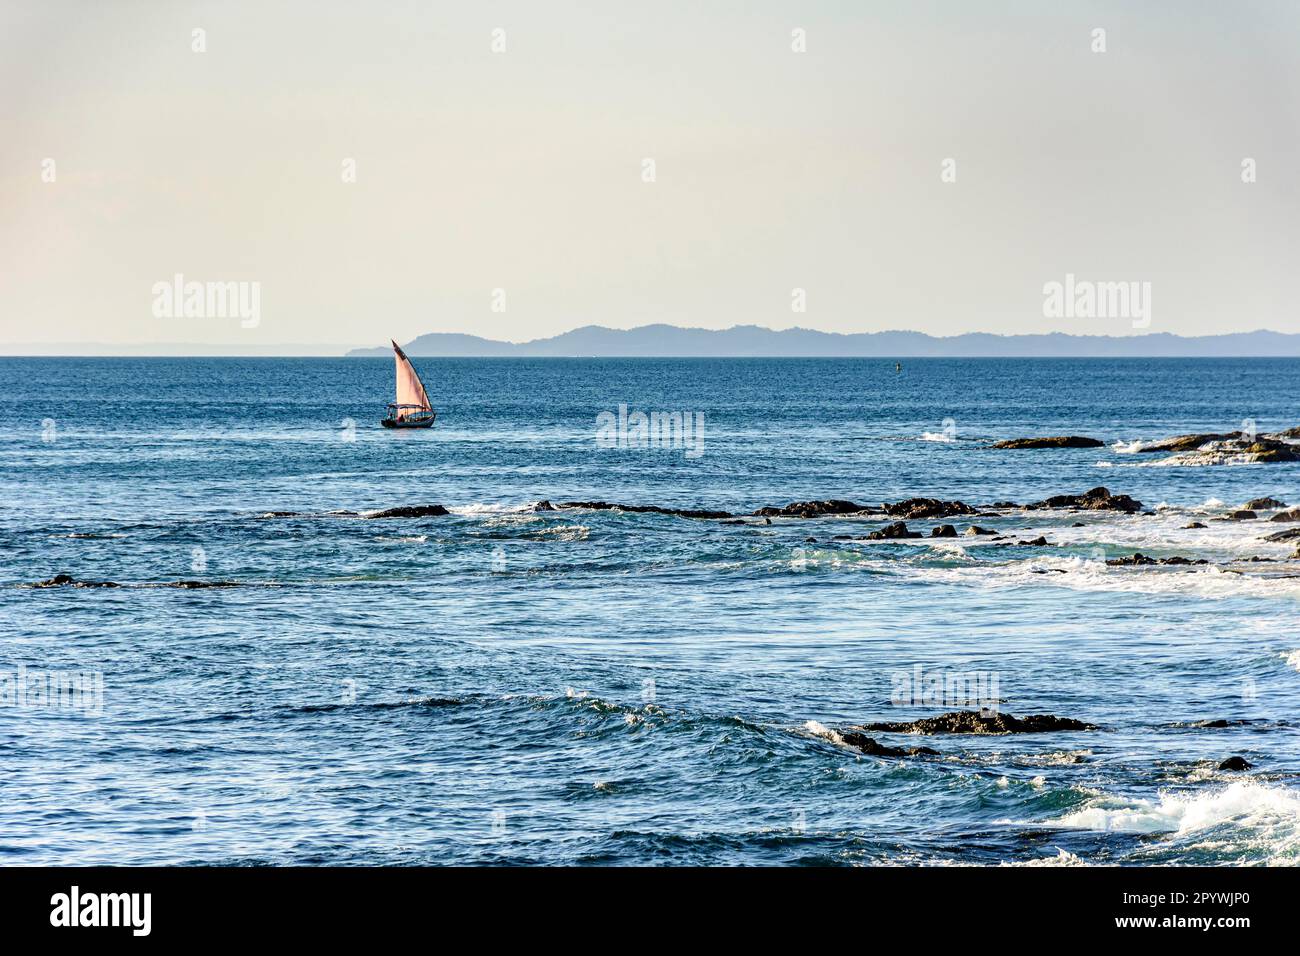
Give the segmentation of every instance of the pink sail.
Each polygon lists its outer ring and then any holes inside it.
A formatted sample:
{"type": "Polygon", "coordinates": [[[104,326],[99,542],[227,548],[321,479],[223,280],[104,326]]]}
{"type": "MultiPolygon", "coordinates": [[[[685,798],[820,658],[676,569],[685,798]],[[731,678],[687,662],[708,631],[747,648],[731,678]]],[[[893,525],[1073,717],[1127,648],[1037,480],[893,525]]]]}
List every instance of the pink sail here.
{"type": "Polygon", "coordinates": [[[394,341],[392,344],[395,352],[396,372],[396,404],[418,406],[428,411],[431,406],[424,387],[416,371],[403,351],[394,341]]]}

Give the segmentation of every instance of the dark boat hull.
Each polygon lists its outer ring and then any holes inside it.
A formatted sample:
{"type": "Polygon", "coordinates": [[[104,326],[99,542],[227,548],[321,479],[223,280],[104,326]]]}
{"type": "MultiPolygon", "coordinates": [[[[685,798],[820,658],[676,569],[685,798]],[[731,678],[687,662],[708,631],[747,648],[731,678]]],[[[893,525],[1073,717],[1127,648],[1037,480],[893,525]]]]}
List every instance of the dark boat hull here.
{"type": "Polygon", "coordinates": [[[428,428],[432,426],[436,418],[436,413],[432,413],[426,418],[422,418],[411,420],[399,420],[391,418],[386,418],[381,420],[381,425],[386,428],[397,429],[424,428],[428,428]]]}

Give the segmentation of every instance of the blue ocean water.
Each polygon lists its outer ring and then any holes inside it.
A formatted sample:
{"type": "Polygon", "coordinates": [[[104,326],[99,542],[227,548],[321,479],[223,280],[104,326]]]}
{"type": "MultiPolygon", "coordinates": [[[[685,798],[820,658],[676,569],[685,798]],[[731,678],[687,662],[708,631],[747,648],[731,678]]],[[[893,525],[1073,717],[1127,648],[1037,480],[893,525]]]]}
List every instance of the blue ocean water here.
{"type": "Polygon", "coordinates": [[[1129,444],[1193,431],[1280,430],[1300,424],[1298,360],[902,360],[695,360],[416,360],[440,417],[431,431],[389,432],[377,425],[394,384],[391,359],[0,359],[0,863],[608,864],[1289,863],[1300,861],[1300,565],[1290,544],[1261,540],[1291,524],[1216,520],[1260,495],[1300,504],[1300,464],[1165,465],[1129,444]],[[1100,486],[1141,499],[1148,514],[1041,511],[908,523],[914,530],[978,523],[1008,537],[860,541],[888,519],[871,517],[718,521],[604,510],[534,511],[534,502],[588,500],[736,512],[820,497],[877,505],[914,496],[1026,502],[1100,486]],[[894,699],[901,675],[996,675],[1000,710],[1078,717],[1099,730],[1004,736],[870,735],[887,746],[931,746],[938,756],[874,758],[843,744],[836,731],[863,722],[908,720],[960,708],[894,699]],[[699,449],[600,447],[596,417],[620,407],[704,415],[699,449]],[[35,685],[46,675],[96,674],[103,694],[59,701],[17,697],[18,673],[35,685]],[[999,452],[991,440],[1052,433],[1096,436],[1104,448],[999,452]],[[1103,560],[1134,553],[1207,559],[1193,567],[1111,567],[1103,560]],[[451,515],[378,520],[338,513],[438,503],[451,515]],[[121,588],[24,588],[60,573],[121,588]],[[228,588],[146,587],[180,580],[234,583],[228,588]],[[1243,772],[1216,769],[1233,754],[1254,765],[1243,772]],[[1014,544],[1043,534],[1050,547],[1014,544]]]}

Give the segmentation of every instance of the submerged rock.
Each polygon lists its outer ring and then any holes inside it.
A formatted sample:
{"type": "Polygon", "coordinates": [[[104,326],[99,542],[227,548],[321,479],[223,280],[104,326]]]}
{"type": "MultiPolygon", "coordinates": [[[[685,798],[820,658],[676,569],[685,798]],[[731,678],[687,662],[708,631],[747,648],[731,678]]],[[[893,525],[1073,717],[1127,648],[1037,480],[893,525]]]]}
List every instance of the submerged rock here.
{"type": "Polygon", "coordinates": [[[1001,712],[983,716],[979,711],[957,711],[909,722],[864,724],[861,729],[871,731],[920,734],[962,734],[993,735],[1063,731],[1096,730],[1097,726],[1077,720],[1048,714],[1026,715],[1023,719],[1001,712]]]}
{"type": "Polygon", "coordinates": [[[945,524],[935,527],[931,531],[931,537],[958,537],[957,532],[954,526],[950,524],[945,524]]]}
{"type": "Polygon", "coordinates": [[[809,518],[821,516],[871,513],[874,509],[847,500],[829,499],[828,500],[793,502],[783,507],[763,507],[752,513],[756,516],[769,517],[788,517],[809,518]]]}
{"type": "Polygon", "coordinates": [[[1042,501],[1026,505],[1027,509],[1036,510],[1043,509],[1070,508],[1086,510],[1113,510],[1131,514],[1142,510],[1142,503],[1126,495],[1112,495],[1105,487],[1099,486],[1082,494],[1076,495],[1061,495],[1050,497],[1042,501]]]}
{"type": "Polygon", "coordinates": [[[997,449],[1028,449],[1051,448],[1092,448],[1104,446],[1104,442],[1093,438],[1078,436],[1056,436],[1054,437],[1022,438],[999,441],[994,443],[991,447],[997,449]]]}
{"type": "Polygon", "coordinates": [[[912,520],[976,514],[978,510],[960,501],[945,501],[933,498],[911,498],[894,504],[884,503],[882,509],[886,515],[912,520]]]}
{"type": "Polygon", "coordinates": [[[996,532],[979,526],[971,525],[962,533],[966,536],[982,536],[995,535],[996,532]]]}
{"type": "Polygon", "coordinates": [[[1287,507],[1286,503],[1271,497],[1262,497],[1251,500],[1243,505],[1243,509],[1255,511],[1264,510],[1272,510],[1283,509],[1287,507]]]}
{"type": "Polygon", "coordinates": [[[1200,522],[1195,521],[1183,526],[1183,530],[1200,529],[1204,529],[1208,526],[1200,522]]]}
{"type": "Polygon", "coordinates": [[[446,508],[438,504],[433,505],[403,506],[386,509],[364,515],[368,519],[411,518],[438,516],[445,516],[450,513],[446,508]]]}
{"type": "Polygon", "coordinates": [[[869,540],[897,539],[919,538],[923,536],[920,532],[909,531],[905,522],[899,521],[870,533],[865,537],[869,540]]]}
{"type": "Polygon", "coordinates": [[[1228,771],[1242,771],[1250,769],[1253,765],[1243,757],[1235,755],[1222,761],[1218,766],[1217,770],[1228,771]]]}
{"type": "Polygon", "coordinates": [[[597,501],[588,502],[560,502],[557,507],[561,509],[611,510],[633,513],[652,513],[686,518],[709,519],[724,519],[734,517],[730,512],[720,511],[666,508],[658,506],[639,506],[597,501]]]}
{"type": "Polygon", "coordinates": [[[867,735],[858,732],[846,731],[841,732],[840,736],[844,743],[860,750],[867,755],[885,757],[897,757],[927,755],[937,755],[938,751],[925,747],[896,748],[883,745],[867,735]]]}
{"type": "Polygon", "coordinates": [[[1241,509],[1232,512],[1227,516],[1228,520],[1236,521],[1253,520],[1257,519],[1257,514],[1253,510],[1241,509]]]}

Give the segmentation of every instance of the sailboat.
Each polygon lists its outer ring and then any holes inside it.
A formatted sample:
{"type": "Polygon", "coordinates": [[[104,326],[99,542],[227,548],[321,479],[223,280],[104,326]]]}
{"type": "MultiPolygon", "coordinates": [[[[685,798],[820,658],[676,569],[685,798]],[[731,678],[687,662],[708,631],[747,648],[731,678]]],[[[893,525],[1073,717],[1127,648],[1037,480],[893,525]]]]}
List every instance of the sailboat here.
{"type": "Polygon", "coordinates": [[[390,340],[395,353],[396,371],[396,402],[388,404],[386,417],[381,420],[382,427],[390,428],[428,428],[434,424],[436,413],[431,407],[426,391],[418,374],[407,356],[395,341],[390,340]]]}

